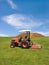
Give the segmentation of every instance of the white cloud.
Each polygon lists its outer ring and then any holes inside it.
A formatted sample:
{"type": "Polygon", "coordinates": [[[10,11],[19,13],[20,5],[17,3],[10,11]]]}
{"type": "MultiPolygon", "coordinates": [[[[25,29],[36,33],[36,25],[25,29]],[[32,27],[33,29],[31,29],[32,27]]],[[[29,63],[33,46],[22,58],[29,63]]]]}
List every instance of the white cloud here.
{"type": "Polygon", "coordinates": [[[43,33],[45,36],[49,36],[49,32],[45,32],[43,33]]]}
{"type": "Polygon", "coordinates": [[[0,34],[0,37],[8,37],[8,35],[4,34],[0,34]]]}
{"type": "Polygon", "coordinates": [[[10,5],[12,8],[13,9],[18,9],[18,6],[11,0],[7,0],[10,5]]]}
{"type": "Polygon", "coordinates": [[[37,20],[33,20],[33,18],[31,17],[19,14],[11,14],[13,15],[5,16],[4,15],[3,20],[8,24],[20,29],[32,29],[34,27],[38,27],[42,25],[42,23],[41,22],[37,20]]]}

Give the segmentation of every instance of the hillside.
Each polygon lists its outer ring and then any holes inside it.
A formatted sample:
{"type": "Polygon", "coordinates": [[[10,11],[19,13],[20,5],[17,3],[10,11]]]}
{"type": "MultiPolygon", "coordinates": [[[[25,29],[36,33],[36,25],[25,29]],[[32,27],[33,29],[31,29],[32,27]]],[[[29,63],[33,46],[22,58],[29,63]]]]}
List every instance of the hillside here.
{"type": "MultiPolygon", "coordinates": [[[[35,37],[44,37],[44,35],[37,33],[30,33],[30,38],[35,37]]],[[[27,34],[24,33],[22,33],[17,36],[19,39],[19,37],[23,37],[27,34]]]]}
{"type": "Polygon", "coordinates": [[[44,35],[37,33],[32,33],[31,32],[30,37],[44,37],[44,35]]]}

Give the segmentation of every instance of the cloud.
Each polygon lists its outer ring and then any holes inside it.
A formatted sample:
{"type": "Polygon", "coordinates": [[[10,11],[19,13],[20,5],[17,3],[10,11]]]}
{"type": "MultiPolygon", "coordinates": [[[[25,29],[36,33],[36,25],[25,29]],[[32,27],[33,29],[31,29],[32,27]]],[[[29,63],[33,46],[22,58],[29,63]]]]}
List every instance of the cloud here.
{"type": "Polygon", "coordinates": [[[18,6],[11,0],[7,0],[10,5],[12,8],[13,9],[18,9],[18,6]]]}
{"type": "Polygon", "coordinates": [[[47,32],[43,33],[47,36],[49,36],[49,32],[47,32]]]}
{"type": "Polygon", "coordinates": [[[42,25],[42,23],[40,21],[36,20],[35,20],[30,16],[28,16],[20,14],[11,14],[13,15],[5,16],[2,18],[6,23],[19,29],[32,29],[34,27],[38,27],[42,25]]]}
{"type": "Polygon", "coordinates": [[[0,37],[8,37],[8,35],[4,34],[0,34],[0,37]]]}

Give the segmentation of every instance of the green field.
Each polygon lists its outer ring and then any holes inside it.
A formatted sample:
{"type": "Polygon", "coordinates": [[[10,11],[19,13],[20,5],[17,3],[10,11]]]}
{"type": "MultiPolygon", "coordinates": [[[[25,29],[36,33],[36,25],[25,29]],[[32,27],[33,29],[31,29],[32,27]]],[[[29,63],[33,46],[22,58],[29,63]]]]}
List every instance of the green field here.
{"type": "Polygon", "coordinates": [[[0,65],[49,65],[49,37],[33,38],[31,40],[42,45],[42,48],[40,50],[28,49],[23,49],[19,47],[11,48],[10,49],[10,45],[11,37],[7,38],[8,37],[3,38],[5,37],[0,37],[0,65]]]}

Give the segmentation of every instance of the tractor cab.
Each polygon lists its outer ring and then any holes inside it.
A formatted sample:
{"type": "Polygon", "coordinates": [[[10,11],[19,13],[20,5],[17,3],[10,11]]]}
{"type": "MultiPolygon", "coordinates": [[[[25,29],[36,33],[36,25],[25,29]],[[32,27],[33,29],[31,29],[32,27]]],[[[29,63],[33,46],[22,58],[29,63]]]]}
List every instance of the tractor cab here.
{"type": "Polygon", "coordinates": [[[19,40],[21,40],[22,42],[22,40],[26,41],[30,41],[30,31],[26,31],[22,33],[26,35],[20,37],[19,40]]]}

